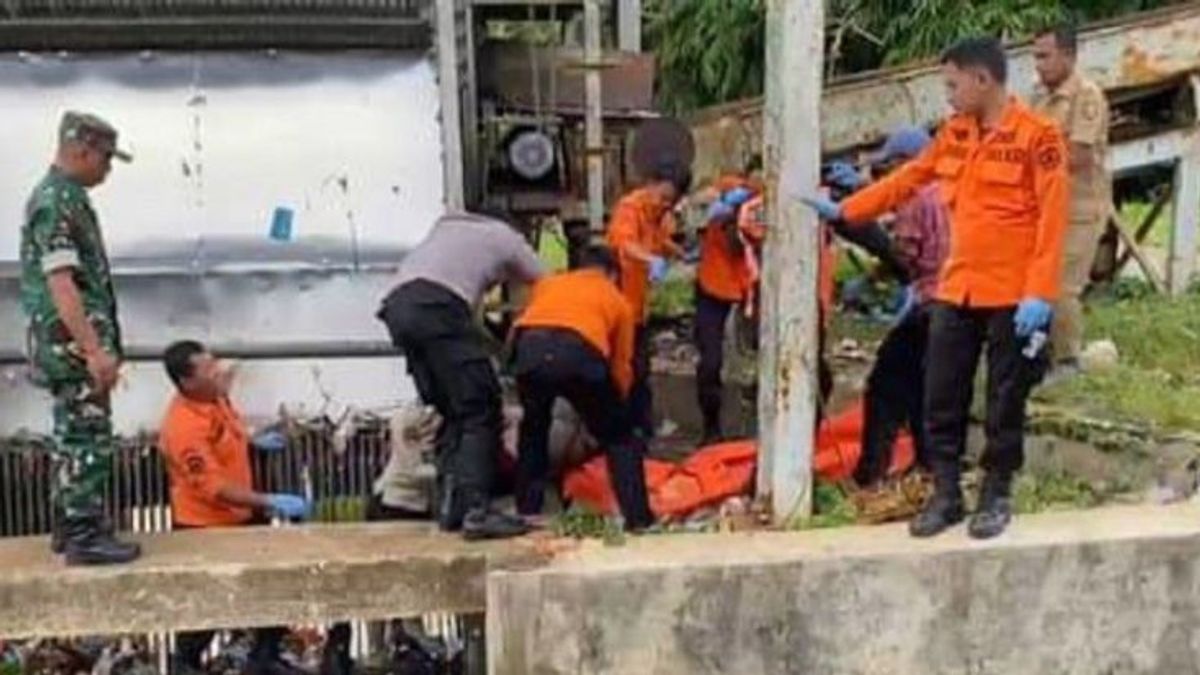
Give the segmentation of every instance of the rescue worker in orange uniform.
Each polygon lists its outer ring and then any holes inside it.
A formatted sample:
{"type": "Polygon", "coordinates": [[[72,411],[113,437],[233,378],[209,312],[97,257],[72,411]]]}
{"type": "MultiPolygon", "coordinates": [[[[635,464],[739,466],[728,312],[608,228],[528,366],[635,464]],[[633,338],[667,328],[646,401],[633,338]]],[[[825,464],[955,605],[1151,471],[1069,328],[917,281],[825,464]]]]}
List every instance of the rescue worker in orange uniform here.
{"type": "Polygon", "coordinates": [[[649,287],[666,279],[669,258],[683,257],[683,249],[672,240],[676,228],[673,210],[690,188],[691,174],[688,168],[671,161],[664,161],[654,168],[647,183],[624,196],[615,207],[608,226],[607,241],[615,254],[620,268],[619,284],[633,311],[636,325],[633,386],[630,395],[631,421],[635,430],[645,439],[652,438],[654,429],[652,395],[649,387],[650,349],[647,327],[649,287]]]}
{"type": "MultiPolygon", "coordinates": [[[[174,530],[265,524],[271,515],[292,519],[304,519],[311,513],[311,505],[307,500],[296,495],[259,493],[253,489],[250,459],[250,439],[243,421],[228,398],[233,371],[225,367],[198,342],[182,341],[169,346],[164,355],[165,370],[177,389],[161,427],[160,448],[166,459],[174,530]]],[[[287,632],[285,628],[267,628],[255,631],[255,642],[246,673],[298,673],[280,660],[280,644],[287,632]]],[[[214,630],[179,633],[174,661],[175,672],[203,672],[202,656],[212,642],[214,630]]]]}
{"type": "Polygon", "coordinates": [[[713,188],[717,196],[708,209],[705,225],[700,235],[699,261],[696,272],[694,338],[699,354],[696,373],[698,401],[703,421],[702,447],[718,441],[722,436],[721,416],[722,388],[721,374],[723,366],[725,327],[733,306],[748,302],[756,280],[747,260],[747,243],[738,226],[738,210],[761,191],[751,180],[736,176],[727,176],[715,181],[713,188]]]}
{"type": "Polygon", "coordinates": [[[561,397],[571,403],[588,430],[606,452],[609,471],[627,529],[638,530],[650,526],[655,521],[649,507],[643,464],[644,442],[635,436],[628,419],[627,399],[635,380],[633,363],[635,320],[632,310],[616,284],[619,270],[615,257],[605,247],[593,246],[581,252],[578,269],[546,278],[535,284],[526,310],[516,323],[515,372],[523,413],[518,440],[517,507],[521,516],[535,516],[541,513],[549,466],[549,437],[555,400],[561,397]]]}
{"type": "Polygon", "coordinates": [[[970,536],[983,539],[999,535],[1011,520],[1011,480],[1022,465],[1026,404],[1029,392],[1043,374],[1046,363],[1045,342],[1059,290],[1069,195],[1066,146],[1058,127],[1006,92],[1007,60],[1000,42],[992,39],[968,39],[947,50],[941,63],[954,115],[943,124],[932,144],[914,160],[839,204],[823,197],[808,200],[824,219],[863,223],[901,205],[926,185],[936,182],[950,214],[950,252],[940,275],[932,307],[926,378],[925,422],[935,480],[935,494],[909,527],[915,537],[935,536],[965,518],[960,483],[960,461],[965,450],[975,371],[985,350],[988,364],[986,446],[981,462],[986,472],[978,508],[969,525],[970,536]]]}

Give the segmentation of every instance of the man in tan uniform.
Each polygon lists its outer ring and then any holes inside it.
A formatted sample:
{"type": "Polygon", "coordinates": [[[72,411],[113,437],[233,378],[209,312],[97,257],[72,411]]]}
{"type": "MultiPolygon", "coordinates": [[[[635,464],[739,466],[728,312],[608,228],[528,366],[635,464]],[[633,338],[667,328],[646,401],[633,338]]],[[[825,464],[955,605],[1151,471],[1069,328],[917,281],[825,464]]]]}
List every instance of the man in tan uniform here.
{"type": "Polygon", "coordinates": [[[1082,294],[1087,285],[1099,242],[1112,208],[1111,179],[1105,164],[1110,120],[1108,105],[1102,89],[1076,70],[1077,38],[1074,28],[1064,26],[1045,31],[1037,37],[1034,46],[1035,62],[1041,85],[1033,103],[1037,110],[1058,123],[1069,146],[1070,195],[1069,226],[1065,239],[1060,301],[1056,305],[1051,337],[1056,372],[1061,375],[1077,372],[1084,334],[1082,294]]]}

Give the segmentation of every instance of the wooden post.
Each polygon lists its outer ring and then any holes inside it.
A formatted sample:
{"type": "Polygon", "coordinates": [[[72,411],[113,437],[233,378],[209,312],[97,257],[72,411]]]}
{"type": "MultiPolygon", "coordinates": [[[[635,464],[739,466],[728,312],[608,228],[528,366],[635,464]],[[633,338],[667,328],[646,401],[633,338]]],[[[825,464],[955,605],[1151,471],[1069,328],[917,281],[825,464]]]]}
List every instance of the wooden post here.
{"type": "Polygon", "coordinates": [[[769,234],[766,244],[763,284],[759,398],[760,460],[758,483],[760,497],[769,499],[776,523],[788,524],[811,515],[812,463],[818,390],[818,277],[820,225],[816,216],[800,199],[814,193],[818,184],[821,141],[819,119],[824,53],[824,3],[815,1],[769,0],[767,21],[766,100],[764,111],[764,155],[768,184],[769,234]]]}
{"type": "Polygon", "coordinates": [[[642,52],[642,0],[619,0],[617,5],[618,43],[619,49],[624,52],[642,52]]]}
{"type": "Polygon", "coordinates": [[[601,75],[602,62],[601,41],[601,21],[600,0],[585,0],[584,32],[585,38],[585,114],[588,178],[588,208],[589,226],[594,233],[604,229],[604,156],[601,75]]]}
{"type": "Polygon", "coordinates": [[[437,68],[438,66],[444,185],[444,201],[449,210],[461,210],[465,208],[464,178],[464,159],[462,125],[462,103],[460,77],[460,61],[457,25],[457,0],[437,0],[436,11],[437,68]]]}

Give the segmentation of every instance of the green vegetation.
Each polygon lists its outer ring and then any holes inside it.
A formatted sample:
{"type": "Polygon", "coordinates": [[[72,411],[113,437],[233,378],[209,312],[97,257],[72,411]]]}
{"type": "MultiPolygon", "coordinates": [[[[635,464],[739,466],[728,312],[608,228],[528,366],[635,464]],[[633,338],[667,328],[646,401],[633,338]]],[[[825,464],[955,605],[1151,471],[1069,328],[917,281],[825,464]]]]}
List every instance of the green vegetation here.
{"type": "Polygon", "coordinates": [[[694,278],[690,275],[685,275],[673,272],[663,283],[652,289],[649,302],[651,316],[660,319],[670,319],[690,315],[694,312],[695,301],[694,292],[694,278]]]}
{"type": "MultiPolygon", "coordinates": [[[[1172,208],[1168,205],[1157,217],[1144,242],[1146,246],[1153,248],[1164,248],[1168,246],[1173,224],[1172,208]]],[[[1132,201],[1122,204],[1120,211],[1123,221],[1135,229],[1140,227],[1143,221],[1153,207],[1151,203],[1144,201],[1132,201]]]]}
{"type": "Polygon", "coordinates": [[[360,522],[366,519],[367,500],[363,497],[338,497],[316,501],[314,512],[314,519],[318,522],[360,522]]]}
{"type": "MultiPolygon", "coordinates": [[[[1069,18],[1081,22],[1108,18],[1175,3],[1179,0],[983,0],[971,3],[958,0],[827,0],[827,60],[830,74],[850,73],[934,56],[957,39],[974,35],[995,35],[1012,40],[1027,38],[1037,29],[1069,18]]],[[[648,0],[646,7],[646,43],[659,59],[659,99],[664,108],[677,113],[762,93],[765,56],[765,0],[648,0]]]]}
{"type": "Polygon", "coordinates": [[[1068,407],[1090,417],[1147,426],[1154,432],[1200,431],[1200,294],[1191,293],[1179,298],[1150,297],[1097,301],[1088,308],[1088,340],[1112,339],[1120,353],[1120,363],[1111,370],[1086,374],[1038,392],[1037,398],[1060,407],[1068,407]]]}
{"type": "Polygon", "coordinates": [[[1014,487],[1014,510],[1020,514],[1036,513],[1051,510],[1078,509],[1094,508],[1102,503],[1104,498],[1089,482],[1063,472],[1036,475],[1023,474],[1018,478],[1014,487]]]}
{"type": "Polygon", "coordinates": [[[838,485],[826,482],[817,482],[814,487],[813,496],[813,515],[799,523],[798,529],[822,529],[848,526],[855,524],[858,515],[857,510],[844,489],[838,485]]]}
{"type": "Polygon", "coordinates": [[[625,540],[625,535],[619,520],[574,503],[565,511],[557,515],[553,522],[552,530],[557,536],[578,539],[600,539],[607,545],[622,545],[625,540]]]}

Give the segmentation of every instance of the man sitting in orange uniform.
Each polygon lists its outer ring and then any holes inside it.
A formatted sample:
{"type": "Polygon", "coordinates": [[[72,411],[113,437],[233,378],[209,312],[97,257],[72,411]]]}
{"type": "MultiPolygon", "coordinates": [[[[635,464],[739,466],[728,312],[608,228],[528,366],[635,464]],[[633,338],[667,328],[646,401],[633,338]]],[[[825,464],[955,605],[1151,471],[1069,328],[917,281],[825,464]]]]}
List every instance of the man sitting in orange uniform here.
{"type": "MultiPolygon", "coordinates": [[[[253,490],[249,453],[250,442],[244,423],[228,398],[233,371],[224,366],[198,342],[182,341],[169,346],[164,355],[166,372],[179,391],[171,402],[161,428],[160,448],[166,458],[174,530],[264,524],[271,515],[292,519],[305,519],[312,509],[307,499],[295,495],[259,493],[253,490]]],[[[251,654],[247,673],[286,673],[295,671],[279,660],[280,644],[287,631],[282,628],[267,628],[256,632],[255,646],[251,654]]],[[[201,658],[214,636],[213,630],[178,634],[174,672],[197,672],[202,670],[201,658]]]]}

